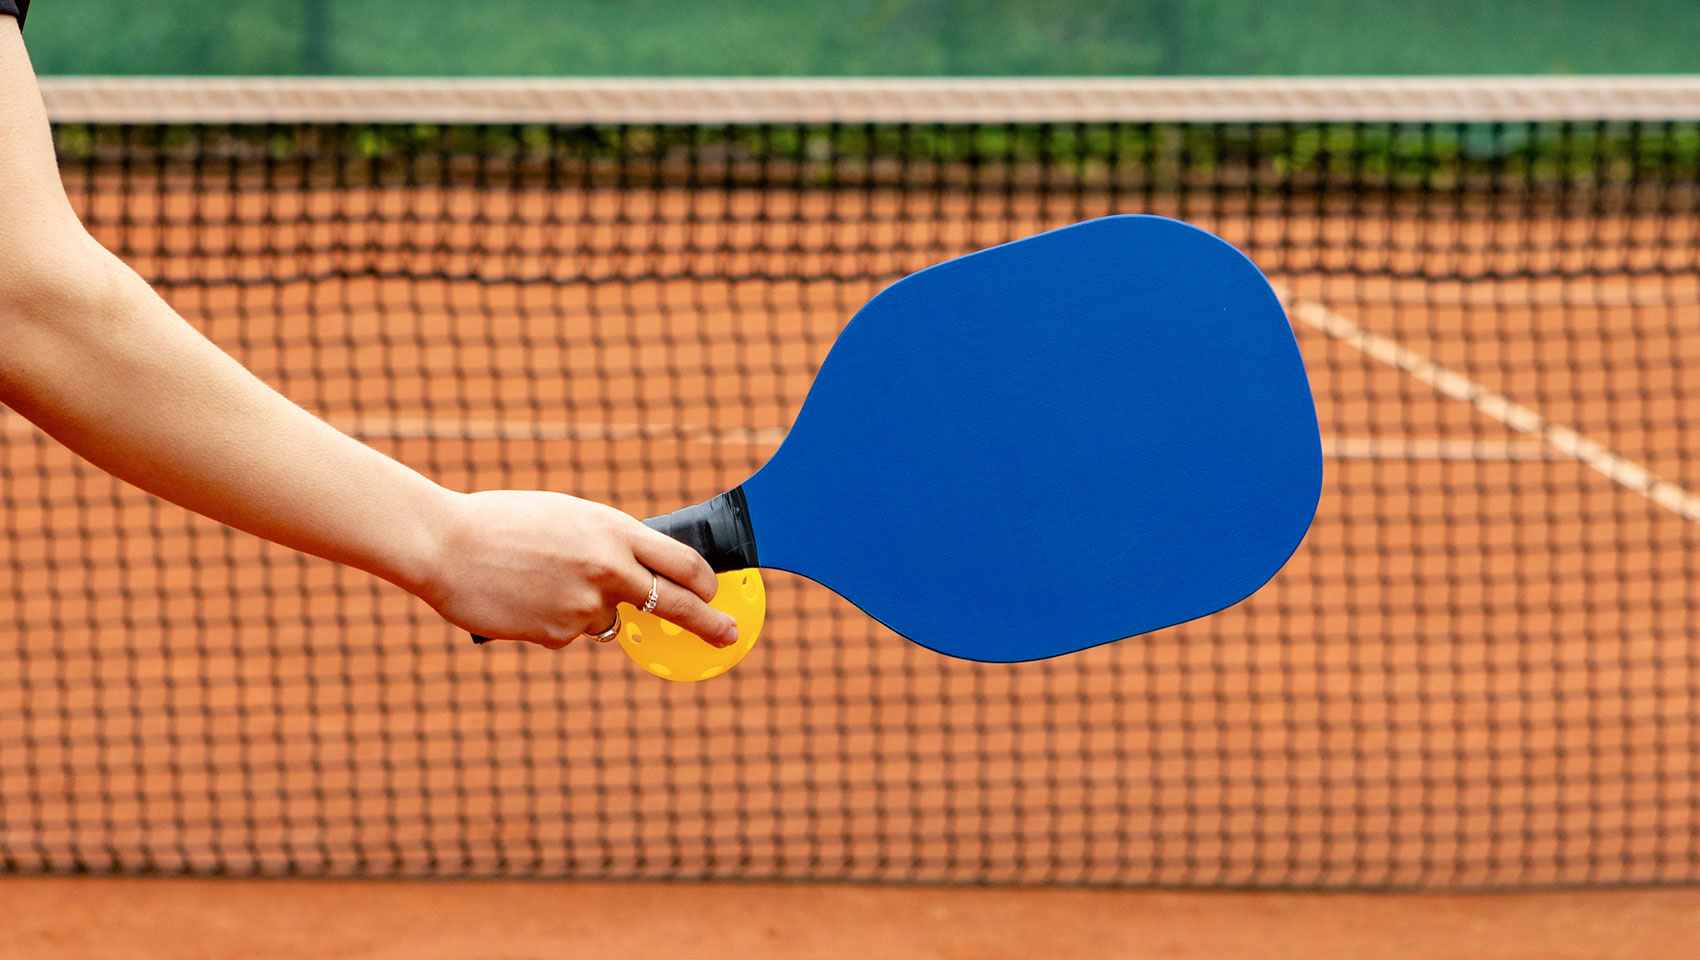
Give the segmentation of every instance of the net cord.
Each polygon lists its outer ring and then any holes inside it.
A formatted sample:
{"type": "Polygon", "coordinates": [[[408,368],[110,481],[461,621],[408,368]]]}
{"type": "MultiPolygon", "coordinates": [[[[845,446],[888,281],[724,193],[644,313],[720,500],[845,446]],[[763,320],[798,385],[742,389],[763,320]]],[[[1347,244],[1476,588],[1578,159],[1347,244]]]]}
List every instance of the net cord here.
{"type": "Polygon", "coordinates": [[[57,123],[586,123],[1005,123],[1098,122],[1483,122],[1700,119],[1700,76],[1619,76],[1615,77],[1385,78],[709,79],[683,78],[617,79],[43,78],[41,88],[50,116],[57,123]]]}

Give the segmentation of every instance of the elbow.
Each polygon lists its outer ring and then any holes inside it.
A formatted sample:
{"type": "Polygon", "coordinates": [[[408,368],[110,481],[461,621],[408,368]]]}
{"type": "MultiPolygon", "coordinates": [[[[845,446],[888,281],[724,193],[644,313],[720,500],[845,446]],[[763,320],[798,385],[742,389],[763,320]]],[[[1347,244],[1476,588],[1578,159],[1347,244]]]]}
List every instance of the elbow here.
{"type": "Polygon", "coordinates": [[[70,344],[103,337],[114,318],[122,316],[128,277],[135,277],[125,265],[79,228],[54,241],[38,237],[13,241],[8,248],[19,251],[0,267],[0,389],[0,402],[10,403],[16,390],[25,389],[54,366],[70,344]]]}
{"type": "MultiPolygon", "coordinates": [[[[6,247],[17,252],[6,262],[0,285],[0,327],[8,332],[17,325],[61,325],[86,321],[104,312],[100,308],[117,296],[122,263],[79,227],[52,238],[14,238],[6,247]]],[[[10,342],[9,335],[0,342],[10,342]]]]}

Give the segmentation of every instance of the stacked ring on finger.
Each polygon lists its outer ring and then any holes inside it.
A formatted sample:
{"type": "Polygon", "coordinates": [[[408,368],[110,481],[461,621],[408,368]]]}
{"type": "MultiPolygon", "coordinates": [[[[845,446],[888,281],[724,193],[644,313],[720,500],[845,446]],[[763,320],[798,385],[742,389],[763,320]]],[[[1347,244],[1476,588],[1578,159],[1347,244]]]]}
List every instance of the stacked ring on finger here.
{"type": "Polygon", "coordinates": [[[618,635],[622,626],[621,616],[616,608],[613,624],[605,630],[588,635],[590,639],[599,643],[606,643],[615,639],[618,635]]]}
{"type": "Polygon", "coordinates": [[[659,575],[654,575],[652,579],[652,586],[644,603],[641,608],[641,612],[648,614],[654,611],[659,602],[659,575]]]}

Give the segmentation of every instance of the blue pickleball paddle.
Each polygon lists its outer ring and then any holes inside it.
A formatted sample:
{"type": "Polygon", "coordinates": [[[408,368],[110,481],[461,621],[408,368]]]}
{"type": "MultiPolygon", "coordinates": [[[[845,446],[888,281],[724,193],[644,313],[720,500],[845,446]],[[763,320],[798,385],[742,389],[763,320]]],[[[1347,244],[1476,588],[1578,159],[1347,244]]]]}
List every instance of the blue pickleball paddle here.
{"type": "Polygon", "coordinates": [[[1248,597],[1277,572],[1305,536],[1319,498],[1322,468],[1317,418],[1305,370],[1285,313],[1263,275],[1242,252],[1204,230],[1163,217],[1126,215],[1091,220],[952,259],[903,278],[879,293],[851,319],[826,358],[789,434],[769,461],[737,489],[646,523],[694,546],[720,571],[757,566],[794,572],[827,586],[897,633],[939,653],[977,661],[1014,662],[1060,655],[1206,616],[1248,597]]]}

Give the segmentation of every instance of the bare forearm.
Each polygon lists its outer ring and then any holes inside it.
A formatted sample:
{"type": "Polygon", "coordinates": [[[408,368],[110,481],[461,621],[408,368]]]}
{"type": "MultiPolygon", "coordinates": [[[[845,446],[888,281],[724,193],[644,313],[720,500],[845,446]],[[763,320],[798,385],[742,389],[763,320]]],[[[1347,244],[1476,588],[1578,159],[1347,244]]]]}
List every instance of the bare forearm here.
{"type": "Polygon", "coordinates": [[[0,319],[0,399],[99,467],[157,495],[232,526],[307,552],[367,570],[417,592],[431,576],[440,553],[441,521],[450,494],[415,472],[333,429],[272,390],[178,317],[135,273],[82,234],[61,247],[78,283],[51,287],[12,303],[0,319]]]}
{"type": "Polygon", "coordinates": [[[88,460],[159,496],[259,536],[378,574],[419,595],[455,624],[478,634],[562,646],[587,628],[600,633],[620,602],[644,604],[658,594],[656,613],[716,643],[731,643],[737,633],[731,617],[707,607],[717,584],[708,564],[693,551],[611,508],[557,493],[498,491],[454,494],[326,425],[271,390],[178,317],[140,278],[87,235],[61,188],[45,111],[14,19],[0,17],[0,252],[0,398],[88,460]]]}

